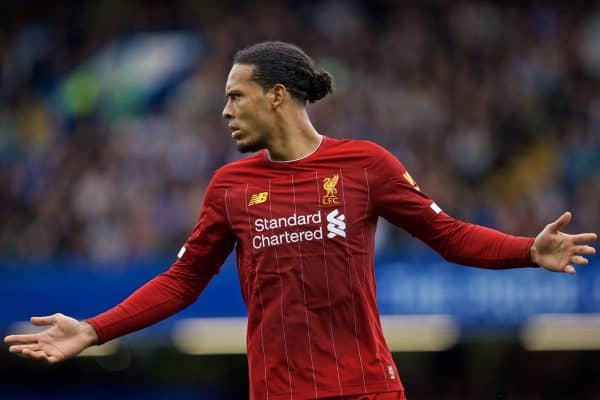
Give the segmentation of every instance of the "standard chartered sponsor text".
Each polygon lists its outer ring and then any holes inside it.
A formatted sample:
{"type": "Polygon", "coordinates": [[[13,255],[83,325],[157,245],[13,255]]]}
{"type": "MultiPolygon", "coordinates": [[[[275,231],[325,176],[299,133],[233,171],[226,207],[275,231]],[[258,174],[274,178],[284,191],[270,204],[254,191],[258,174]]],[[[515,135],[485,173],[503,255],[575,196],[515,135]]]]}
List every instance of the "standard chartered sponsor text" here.
{"type": "Polygon", "coordinates": [[[313,214],[302,214],[298,215],[295,213],[288,217],[270,218],[259,218],[254,221],[254,230],[260,234],[252,236],[252,244],[255,249],[259,249],[268,247],[314,240],[323,240],[323,229],[321,225],[321,214],[318,212],[313,214]],[[282,229],[293,228],[295,229],[280,231],[276,233],[269,231],[282,229]],[[312,225],[312,229],[302,229],[302,227],[307,227],[312,225]]]}

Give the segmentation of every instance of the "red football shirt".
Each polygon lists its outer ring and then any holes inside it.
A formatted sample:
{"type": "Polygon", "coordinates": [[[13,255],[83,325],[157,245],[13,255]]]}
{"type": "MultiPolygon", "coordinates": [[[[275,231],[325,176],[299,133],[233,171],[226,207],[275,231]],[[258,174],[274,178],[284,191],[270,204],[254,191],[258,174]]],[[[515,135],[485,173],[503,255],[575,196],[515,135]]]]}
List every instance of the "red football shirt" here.
{"type": "Polygon", "coordinates": [[[511,236],[486,228],[458,221],[445,214],[431,199],[421,192],[403,166],[394,156],[376,144],[367,141],[339,140],[325,137],[317,150],[301,160],[286,162],[271,162],[265,151],[225,166],[216,172],[207,190],[198,223],[172,267],[137,291],[124,303],[88,321],[96,328],[101,342],[148,325],[168,316],[193,302],[235,246],[242,294],[248,309],[247,345],[252,399],[301,399],[404,390],[383,335],[377,307],[374,268],[374,238],[377,219],[382,216],[426,242],[450,261],[490,268],[503,268],[529,265],[532,239],[511,236]]]}

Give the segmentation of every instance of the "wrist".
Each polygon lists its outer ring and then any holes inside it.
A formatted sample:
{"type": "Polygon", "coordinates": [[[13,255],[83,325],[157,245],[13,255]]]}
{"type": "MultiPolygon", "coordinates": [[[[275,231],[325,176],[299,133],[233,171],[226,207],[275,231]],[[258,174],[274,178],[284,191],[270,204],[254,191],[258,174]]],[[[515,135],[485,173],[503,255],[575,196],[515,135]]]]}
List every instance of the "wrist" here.
{"type": "Polygon", "coordinates": [[[86,339],[88,347],[89,346],[96,345],[98,342],[98,335],[95,329],[91,324],[86,321],[82,321],[80,322],[81,330],[86,339]]]}
{"type": "Polygon", "coordinates": [[[535,244],[532,244],[531,248],[530,246],[530,257],[531,261],[534,265],[539,266],[538,262],[538,258],[539,256],[537,248],[536,249],[535,244]]]}

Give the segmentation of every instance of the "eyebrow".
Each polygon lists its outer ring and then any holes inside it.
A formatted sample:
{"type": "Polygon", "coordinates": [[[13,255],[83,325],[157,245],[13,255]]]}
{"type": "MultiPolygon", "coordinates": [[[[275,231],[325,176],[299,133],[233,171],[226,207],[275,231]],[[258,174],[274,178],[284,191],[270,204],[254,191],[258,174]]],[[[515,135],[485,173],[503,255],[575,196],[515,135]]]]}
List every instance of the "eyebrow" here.
{"type": "Polygon", "coordinates": [[[228,97],[234,95],[240,95],[243,93],[237,89],[233,89],[226,92],[225,96],[228,97]]]}

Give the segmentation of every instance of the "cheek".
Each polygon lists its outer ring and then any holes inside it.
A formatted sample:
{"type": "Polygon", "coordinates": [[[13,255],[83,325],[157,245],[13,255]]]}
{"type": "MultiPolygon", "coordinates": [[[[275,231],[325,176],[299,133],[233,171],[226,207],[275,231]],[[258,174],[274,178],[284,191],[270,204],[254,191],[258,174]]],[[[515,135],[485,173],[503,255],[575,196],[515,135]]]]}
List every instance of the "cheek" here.
{"type": "Polygon", "coordinates": [[[243,107],[240,107],[238,115],[244,120],[244,123],[253,128],[262,127],[265,123],[266,112],[263,108],[260,102],[252,102],[248,101],[243,107]]]}
{"type": "Polygon", "coordinates": [[[254,103],[253,112],[255,123],[262,126],[266,126],[270,125],[271,111],[268,106],[264,99],[260,99],[254,103]]]}
{"type": "Polygon", "coordinates": [[[243,100],[245,101],[242,101],[236,105],[236,113],[239,118],[243,118],[247,122],[252,120],[254,118],[255,112],[255,107],[252,103],[252,102],[248,100],[243,100]]]}

